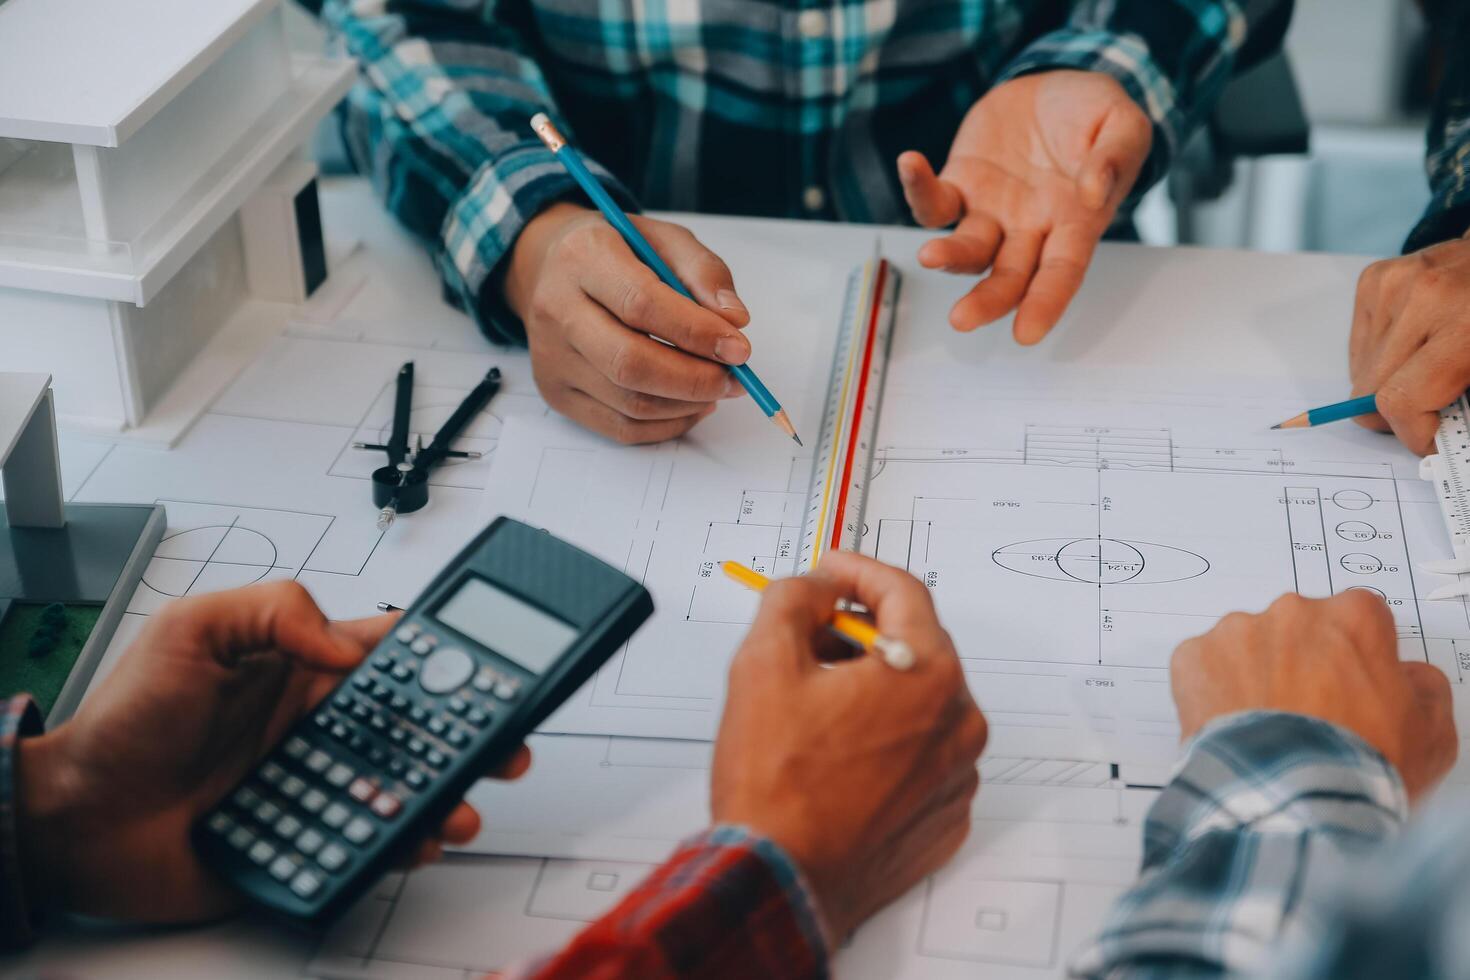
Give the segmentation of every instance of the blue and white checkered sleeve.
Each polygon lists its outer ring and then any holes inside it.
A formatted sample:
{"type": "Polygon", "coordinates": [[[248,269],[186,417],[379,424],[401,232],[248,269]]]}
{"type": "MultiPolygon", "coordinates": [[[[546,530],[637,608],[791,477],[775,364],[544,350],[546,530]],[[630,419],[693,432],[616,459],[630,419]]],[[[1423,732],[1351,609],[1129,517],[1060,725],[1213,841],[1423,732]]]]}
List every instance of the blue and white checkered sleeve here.
{"type": "MultiPolygon", "coordinates": [[[[343,106],[344,139],[357,168],[369,175],[378,193],[401,222],[430,246],[444,282],[447,297],[471,313],[493,341],[524,343],[524,328],[501,299],[497,273],[526,224],[551,203],[577,195],[576,184],[529,128],[530,117],[545,110],[566,132],[545,79],[516,28],[465,0],[305,0],[317,10],[331,33],[359,63],[360,79],[343,106]]],[[[589,166],[624,208],[635,208],[631,195],[605,170],[589,160],[589,166]]]]}
{"type": "Polygon", "coordinates": [[[1173,779],[1151,808],[1144,829],[1144,859],[1139,881],[1116,902],[1096,939],[1077,954],[1070,966],[1072,976],[1116,980],[1211,977],[1223,974],[1255,974],[1282,943],[1319,925],[1317,912],[1301,899],[1394,833],[1406,817],[1407,799],[1397,772],[1372,747],[1342,728],[1302,715],[1252,711],[1216,720],[1198,735],[1173,779]]]}
{"type": "Polygon", "coordinates": [[[1192,132],[1211,112],[1233,71],[1235,56],[1247,38],[1248,23],[1237,0],[1084,0],[1076,4],[1067,26],[1034,40],[1005,68],[998,81],[1048,70],[1067,69],[1103,72],[1116,79],[1152,121],[1154,132],[1153,148],[1132,194],[1135,199],[1162,177],[1192,132]]]}

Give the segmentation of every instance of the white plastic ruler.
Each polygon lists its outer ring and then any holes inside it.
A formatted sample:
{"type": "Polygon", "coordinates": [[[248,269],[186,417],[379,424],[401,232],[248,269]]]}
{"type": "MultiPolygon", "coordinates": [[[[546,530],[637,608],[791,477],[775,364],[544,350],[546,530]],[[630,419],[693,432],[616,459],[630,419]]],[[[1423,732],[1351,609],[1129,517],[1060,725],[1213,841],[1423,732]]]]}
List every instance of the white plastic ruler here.
{"type": "Polygon", "coordinates": [[[855,271],[849,280],[822,426],[816,447],[810,491],[804,516],[797,568],[802,573],[814,567],[827,549],[858,551],[863,530],[863,509],[870,476],[900,280],[897,270],[886,260],[877,257],[855,271]]]}
{"type": "MultiPolygon", "coordinates": [[[[1455,403],[1440,411],[1441,419],[1436,436],[1437,453],[1421,460],[1420,477],[1434,482],[1444,518],[1448,528],[1455,557],[1448,560],[1423,563],[1427,571],[1441,574],[1458,575],[1470,573],[1470,402],[1464,394],[1455,403]]],[[[1443,599],[1470,596],[1470,582],[1461,581],[1438,589],[1429,595],[1429,599],[1443,599]]]]}

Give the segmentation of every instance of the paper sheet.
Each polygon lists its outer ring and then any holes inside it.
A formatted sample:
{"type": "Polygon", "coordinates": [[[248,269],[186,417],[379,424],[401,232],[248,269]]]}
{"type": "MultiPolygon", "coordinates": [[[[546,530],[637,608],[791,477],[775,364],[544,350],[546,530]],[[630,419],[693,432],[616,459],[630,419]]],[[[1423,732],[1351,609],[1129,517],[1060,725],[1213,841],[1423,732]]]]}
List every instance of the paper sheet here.
{"type": "MultiPolygon", "coordinates": [[[[1397,443],[1349,425],[1309,431],[1270,431],[1269,426],[1299,409],[1303,395],[1246,379],[1182,373],[1172,377],[1027,362],[1021,349],[990,345],[991,360],[946,356],[954,337],[942,319],[951,297],[918,274],[904,286],[865,522],[864,549],[926,581],[958,648],[974,692],[992,722],[992,748],[1008,754],[1167,765],[1179,742],[1165,671],[1173,648],[1234,609],[1261,609],[1287,590],[1317,597],[1362,587],[1387,598],[1399,627],[1403,654],[1438,664],[1460,688],[1462,654],[1470,659],[1470,619],[1465,602],[1425,602],[1422,597],[1447,578],[1424,573],[1418,563],[1449,554],[1432,487],[1417,478],[1417,460],[1397,443]]],[[[545,728],[554,732],[711,739],[719,716],[725,670],[755,609],[755,598],[717,573],[717,562],[733,557],[777,574],[789,570],[808,466],[751,452],[765,442],[758,427],[727,425],[680,444],[631,449],[603,443],[558,420],[523,420],[508,428],[495,465],[486,513],[507,512],[570,538],[645,582],[659,612],[545,728]]],[[[1320,387],[1306,395],[1328,402],[1332,390],[1320,387]]]]}

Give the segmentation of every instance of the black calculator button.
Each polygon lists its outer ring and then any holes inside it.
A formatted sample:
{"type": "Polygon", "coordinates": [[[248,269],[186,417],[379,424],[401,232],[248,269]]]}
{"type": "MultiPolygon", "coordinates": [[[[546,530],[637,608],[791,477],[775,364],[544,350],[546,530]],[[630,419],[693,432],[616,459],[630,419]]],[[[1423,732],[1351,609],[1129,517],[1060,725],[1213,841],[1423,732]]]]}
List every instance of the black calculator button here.
{"type": "Polygon", "coordinates": [[[389,757],[387,752],[378,746],[372,746],[368,751],[367,756],[371,765],[380,769],[385,765],[389,757]]]}
{"type": "Polygon", "coordinates": [[[207,823],[208,828],[214,833],[221,836],[229,835],[231,831],[235,829],[236,824],[227,813],[217,811],[210,818],[207,823]]]}
{"type": "Polygon", "coordinates": [[[374,682],[372,676],[366,672],[361,672],[354,675],[352,682],[354,686],[362,690],[366,690],[371,687],[374,682]]]}
{"type": "Polygon", "coordinates": [[[371,665],[378,670],[383,671],[387,671],[392,667],[394,662],[392,657],[386,654],[377,654],[371,661],[371,665]]]}
{"type": "Polygon", "coordinates": [[[409,738],[407,746],[408,750],[415,755],[422,757],[427,750],[427,745],[422,739],[416,738],[409,738]]]}
{"type": "Polygon", "coordinates": [[[395,639],[399,642],[405,644],[411,643],[421,632],[421,628],[416,624],[406,624],[399,627],[395,632],[395,639]]]}
{"type": "Polygon", "coordinates": [[[468,709],[468,703],[460,697],[451,697],[445,703],[446,708],[451,712],[456,714],[463,715],[468,709]]]}
{"type": "Polygon", "coordinates": [[[358,817],[351,820],[345,827],[342,832],[344,839],[353,844],[360,845],[370,840],[376,834],[376,828],[372,822],[362,817],[358,817]]]}
{"type": "Polygon", "coordinates": [[[289,840],[293,838],[304,829],[301,821],[293,815],[286,814],[277,821],[274,828],[279,837],[289,840]]]}
{"type": "Polygon", "coordinates": [[[298,799],[308,786],[302,779],[294,775],[288,775],[282,782],[279,788],[282,795],[289,799],[298,799]]]}
{"type": "Polygon", "coordinates": [[[429,718],[429,712],[423,707],[419,705],[414,705],[409,711],[409,717],[414,723],[422,725],[429,718]]]}
{"type": "Polygon", "coordinates": [[[300,871],[292,880],[290,884],[291,891],[302,898],[309,899],[320,889],[322,882],[318,876],[310,871],[300,871]]]}
{"type": "Polygon", "coordinates": [[[448,729],[447,723],[441,717],[433,717],[426,724],[427,729],[431,734],[438,735],[443,735],[448,729]]]}
{"type": "Polygon", "coordinates": [[[460,748],[467,744],[469,738],[466,732],[462,729],[456,728],[447,734],[446,741],[451,747],[460,748]]]}
{"type": "Polygon", "coordinates": [[[373,698],[380,702],[385,702],[391,699],[392,695],[392,689],[380,682],[374,685],[370,693],[373,698]]]}
{"type": "Polygon", "coordinates": [[[336,763],[326,772],[325,779],[331,785],[338,788],[346,787],[353,780],[354,772],[350,767],[342,763],[336,763]]]}
{"type": "Polygon", "coordinates": [[[336,693],[332,700],[333,705],[338,708],[344,710],[348,708],[352,702],[352,695],[348,692],[344,690],[336,693]]]}
{"type": "Polygon", "coordinates": [[[308,857],[314,855],[326,842],[325,837],[318,831],[312,828],[308,828],[297,837],[294,843],[297,850],[308,857]]]}
{"type": "Polygon", "coordinates": [[[414,640],[409,644],[409,648],[412,653],[419,656],[424,656],[430,653],[434,649],[437,644],[437,638],[431,635],[423,635],[414,640]]]}
{"type": "Polygon", "coordinates": [[[407,766],[404,760],[400,758],[394,757],[388,761],[386,768],[390,775],[397,777],[401,777],[407,770],[407,766]]]}
{"type": "Polygon", "coordinates": [[[348,790],[349,795],[355,800],[361,803],[366,803],[371,800],[376,793],[376,788],[370,780],[360,777],[353,781],[348,790]]]}
{"type": "Polygon", "coordinates": [[[345,825],[351,816],[351,811],[342,803],[331,803],[322,813],[321,820],[330,829],[339,829],[345,825]]]}
{"type": "Polygon", "coordinates": [[[310,744],[304,739],[298,736],[292,736],[284,742],[283,750],[285,755],[289,758],[299,760],[305,757],[310,750],[310,744]]]}
{"type": "Polygon", "coordinates": [[[389,726],[389,722],[385,716],[375,712],[369,719],[369,727],[374,731],[379,732],[383,732],[387,730],[389,726]]]}
{"type": "Polygon", "coordinates": [[[427,777],[421,770],[415,769],[411,769],[404,778],[405,783],[410,787],[414,789],[422,789],[427,783],[427,777]]]}
{"type": "Polygon", "coordinates": [[[475,676],[473,682],[474,689],[483,693],[487,693],[492,691],[497,681],[497,676],[492,672],[485,670],[475,676]]]}
{"type": "Polygon", "coordinates": [[[515,699],[519,692],[519,685],[517,681],[502,679],[496,683],[493,693],[498,698],[504,701],[510,701],[515,699]]]}
{"type": "Polygon", "coordinates": [[[402,745],[409,739],[409,732],[404,728],[401,727],[390,730],[388,737],[392,743],[402,745]]]}
{"type": "Polygon", "coordinates": [[[392,819],[401,810],[401,802],[397,797],[387,793],[382,793],[372,800],[370,808],[375,815],[385,820],[392,819]]]}
{"type": "Polygon", "coordinates": [[[274,823],[281,815],[281,810],[277,805],[269,801],[262,801],[254,810],[254,817],[263,824],[268,826],[274,823]]]}
{"type": "Polygon", "coordinates": [[[306,812],[314,814],[319,813],[327,804],[329,800],[325,793],[317,789],[309,789],[301,798],[301,806],[306,812]]]}
{"type": "Polygon", "coordinates": [[[349,730],[344,722],[338,721],[331,726],[329,734],[335,739],[342,741],[347,739],[349,735],[349,730]]]}
{"type": "Polygon", "coordinates": [[[312,719],[316,727],[325,731],[331,728],[333,720],[331,715],[323,711],[316,714],[312,719]]]}
{"type": "Polygon", "coordinates": [[[393,695],[389,702],[389,706],[393,711],[401,713],[409,707],[409,701],[400,695],[393,695]]]}
{"type": "Polygon", "coordinates": [[[364,721],[371,716],[371,710],[368,705],[362,702],[356,702],[351,707],[349,711],[350,716],[355,720],[364,721]]]}
{"type": "Polygon", "coordinates": [[[410,667],[403,665],[399,665],[392,668],[391,675],[393,679],[399,682],[406,682],[412,679],[413,675],[413,671],[410,667]]]}
{"type": "Polygon", "coordinates": [[[327,871],[333,872],[344,866],[349,858],[348,852],[338,844],[332,843],[322,848],[316,857],[317,862],[327,871]]]}
{"type": "Polygon", "coordinates": [[[448,760],[442,752],[431,748],[424,756],[426,763],[436,769],[442,769],[448,760]]]}
{"type": "Polygon", "coordinates": [[[315,749],[307,757],[304,762],[305,767],[310,771],[316,773],[320,773],[329,768],[332,763],[331,756],[326,752],[320,749],[315,749]]]}
{"type": "Polygon", "coordinates": [[[486,712],[479,708],[473,708],[466,714],[466,720],[472,725],[479,727],[484,726],[489,720],[489,716],[486,712]]]}
{"type": "Polygon", "coordinates": [[[264,866],[271,862],[276,855],[276,850],[269,842],[262,840],[257,840],[250,848],[247,855],[251,861],[260,866],[264,866]]]}
{"type": "Polygon", "coordinates": [[[248,787],[242,787],[235,792],[232,798],[235,805],[245,810],[252,810],[260,804],[261,800],[258,794],[248,787]]]}
{"type": "Polygon", "coordinates": [[[370,744],[364,736],[358,733],[353,733],[348,741],[348,745],[351,750],[361,755],[365,754],[370,744]]]}
{"type": "Polygon", "coordinates": [[[228,835],[227,842],[232,848],[242,851],[249,849],[256,839],[254,833],[244,826],[238,826],[228,835]]]}
{"type": "Polygon", "coordinates": [[[467,652],[454,647],[447,647],[436,650],[424,660],[419,679],[420,686],[428,693],[437,695],[450,693],[458,689],[470,680],[475,664],[467,652]]]}
{"type": "Polygon", "coordinates": [[[269,866],[269,873],[275,878],[283,882],[288,881],[295,875],[297,868],[297,863],[285,854],[276,858],[269,866]]]}

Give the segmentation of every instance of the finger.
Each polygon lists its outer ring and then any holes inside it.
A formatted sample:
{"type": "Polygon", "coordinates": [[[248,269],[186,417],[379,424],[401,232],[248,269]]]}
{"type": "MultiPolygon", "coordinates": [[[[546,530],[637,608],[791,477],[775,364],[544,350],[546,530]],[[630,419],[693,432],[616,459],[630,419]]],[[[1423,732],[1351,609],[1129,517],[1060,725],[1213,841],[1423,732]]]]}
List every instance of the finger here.
{"type": "Polygon", "coordinates": [[[582,303],[567,323],[567,338],[572,347],[617,387],[665,398],[703,403],[708,403],[737,393],[741,388],[723,365],[676,349],[626,327],[601,307],[592,303],[582,303]]]}
{"type": "Polygon", "coordinates": [[[1456,400],[1470,385],[1470,357],[1465,353],[1463,340],[1450,332],[1439,332],[1434,335],[1379,387],[1377,394],[1378,409],[1400,440],[1411,450],[1422,455],[1432,451],[1440,420],[1439,411],[1456,400]]]}
{"type": "Polygon", "coordinates": [[[510,758],[490,772],[490,778],[506,781],[514,781],[524,775],[530,768],[532,761],[532,756],[530,748],[523,743],[510,758]]]}
{"type": "Polygon", "coordinates": [[[726,263],[711,251],[689,230],[682,226],[632,215],[634,222],[700,304],[716,313],[735,326],[742,327],[749,323],[749,312],[736,291],[733,275],[726,263]]]}
{"type": "Polygon", "coordinates": [[[1098,132],[1091,151],[1079,175],[1079,187],[1083,205],[1095,211],[1104,211],[1117,203],[1136,179],[1152,146],[1152,127],[1148,118],[1130,101],[1119,104],[1110,110],[1098,132]]]}
{"type": "Polygon", "coordinates": [[[443,856],[443,846],[438,840],[430,838],[421,842],[404,865],[409,870],[439,862],[443,856]]]}
{"type": "MultiPolygon", "coordinates": [[[[1393,616],[1385,600],[1375,592],[1366,589],[1352,588],[1331,597],[1324,601],[1337,609],[1328,619],[1348,634],[1357,650],[1381,664],[1398,664],[1397,630],[1393,616]]],[[[1278,599],[1276,604],[1291,603],[1304,607],[1319,600],[1305,600],[1293,593],[1278,599]]]]}
{"type": "Polygon", "coordinates": [[[573,389],[564,389],[557,394],[554,408],[592,430],[622,445],[638,445],[658,443],[680,437],[715,410],[713,404],[699,414],[681,419],[646,421],[635,420],[615,411],[584,392],[573,389]]]}
{"type": "Polygon", "coordinates": [[[1015,338],[1021,345],[1032,345],[1042,340],[1060,320],[1082,285],[1101,232],[1080,224],[1069,224],[1056,229],[1048,237],[1040,259],[1038,270],[1021,303],[1013,328],[1015,338]]]}
{"type": "Polygon", "coordinates": [[[308,666],[339,672],[350,670],[362,660],[365,652],[358,644],[336,632],[304,587],[294,581],[278,581],[176,601],[159,614],[159,627],[194,641],[179,644],[232,669],[244,655],[275,648],[308,666]]]}
{"type": "Polygon", "coordinates": [[[931,240],[922,246],[919,253],[920,263],[928,268],[936,268],[955,273],[980,275],[989,269],[995,259],[1002,240],[1002,229],[995,220],[985,215],[973,214],[967,216],[955,233],[945,237],[931,240]]]}
{"type": "Polygon", "coordinates": [[[441,825],[438,836],[443,841],[460,846],[471,841],[479,834],[481,827],[481,820],[477,811],[467,803],[460,802],[441,825]]]}
{"type": "Polygon", "coordinates": [[[1371,354],[1379,345],[1381,328],[1387,324],[1387,320],[1378,318],[1374,314],[1385,269],[1386,262],[1378,262],[1370,265],[1360,274],[1355,293],[1354,309],[1349,341],[1350,375],[1356,392],[1367,393],[1378,379],[1371,376],[1371,354]]]}
{"type": "Polygon", "coordinates": [[[607,253],[594,257],[577,272],[577,283],[584,293],[625,325],[660,338],[698,357],[730,364],[743,364],[750,356],[750,344],[738,328],[725,319],[665,285],[652,270],[638,260],[622,240],[618,237],[615,242],[607,242],[607,253]]]}
{"type": "MultiPolygon", "coordinates": [[[[680,419],[696,415],[714,406],[712,401],[699,402],[668,398],[617,386],[581,356],[575,356],[565,366],[561,380],[568,386],[586,393],[616,412],[634,420],[645,421],[680,419]]],[[[741,391],[737,384],[736,391],[741,391]]]]}
{"type": "Polygon", "coordinates": [[[969,331],[998,320],[1016,308],[1032,281],[1043,244],[1042,233],[1027,231],[1006,235],[999,250],[991,273],[954,306],[949,320],[956,330],[969,331]]]}
{"type": "Polygon", "coordinates": [[[846,552],[833,551],[823,555],[817,568],[808,578],[830,581],[832,589],[842,596],[858,601],[867,608],[880,632],[887,636],[907,642],[913,647],[917,660],[933,655],[936,649],[949,646],[934,642],[943,633],[928,588],[907,572],[864,556],[846,552]]]}
{"type": "Polygon", "coordinates": [[[948,226],[958,220],[963,210],[963,199],[956,186],[939,178],[924,155],[916,151],[907,151],[899,156],[897,163],[898,173],[905,197],[916,222],[922,227],[937,228],[948,226]]]}
{"type": "Polygon", "coordinates": [[[365,653],[377,646],[393,627],[401,616],[402,612],[391,612],[384,614],[355,620],[335,621],[330,626],[337,634],[360,646],[365,653]]]}
{"type": "Polygon", "coordinates": [[[743,645],[736,659],[741,662],[741,669],[780,670],[793,675],[815,670],[818,665],[816,651],[821,635],[827,631],[841,593],[835,582],[828,578],[808,575],[774,582],[763,591],[759,608],[749,634],[751,641],[743,645]]]}

